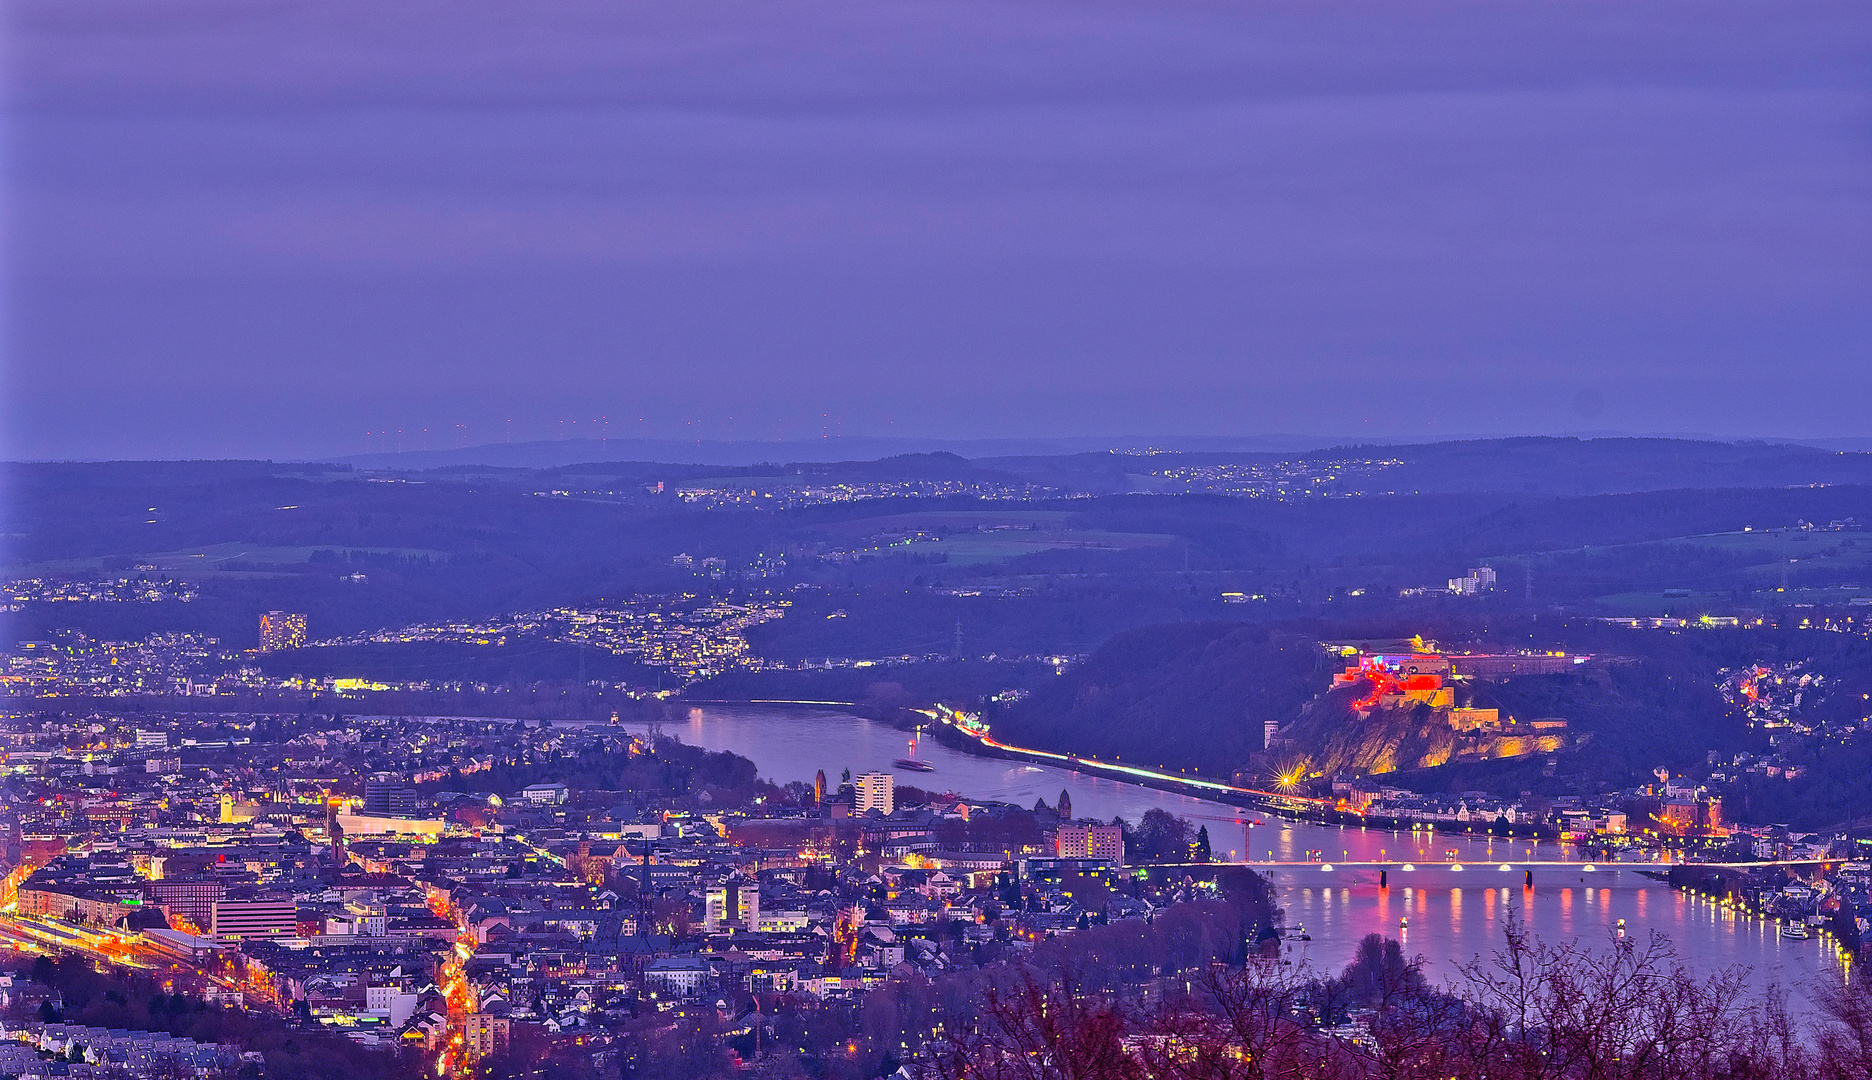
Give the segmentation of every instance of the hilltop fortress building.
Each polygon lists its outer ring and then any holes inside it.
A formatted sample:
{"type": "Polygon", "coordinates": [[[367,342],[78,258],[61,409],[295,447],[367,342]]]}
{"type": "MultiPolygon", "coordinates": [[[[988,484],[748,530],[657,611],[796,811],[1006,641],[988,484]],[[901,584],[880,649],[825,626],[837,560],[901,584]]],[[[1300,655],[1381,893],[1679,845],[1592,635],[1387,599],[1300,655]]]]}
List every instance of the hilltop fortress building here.
{"type": "MultiPolygon", "coordinates": [[[[1560,751],[1568,745],[1568,721],[1555,717],[1520,719],[1474,701],[1471,692],[1458,693],[1463,684],[1522,676],[1565,673],[1587,662],[1591,657],[1556,653],[1443,653],[1419,639],[1397,642],[1345,644],[1328,647],[1350,663],[1332,677],[1332,689],[1349,688],[1355,693],[1347,707],[1358,720],[1382,724],[1386,730],[1396,727],[1407,710],[1427,707],[1429,728],[1411,727],[1432,742],[1398,761],[1396,741],[1410,742],[1401,729],[1390,738],[1370,739],[1377,729],[1350,738],[1363,745],[1342,747],[1343,752],[1326,756],[1378,772],[1404,767],[1433,765],[1455,760],[1512,757],[1560,751]],[[1447,733],[1440,739],[1432,735],[1438,729],[1447,733]]],[[[1330,745],[1345,742],[1321,732],[1330,745]]]]}

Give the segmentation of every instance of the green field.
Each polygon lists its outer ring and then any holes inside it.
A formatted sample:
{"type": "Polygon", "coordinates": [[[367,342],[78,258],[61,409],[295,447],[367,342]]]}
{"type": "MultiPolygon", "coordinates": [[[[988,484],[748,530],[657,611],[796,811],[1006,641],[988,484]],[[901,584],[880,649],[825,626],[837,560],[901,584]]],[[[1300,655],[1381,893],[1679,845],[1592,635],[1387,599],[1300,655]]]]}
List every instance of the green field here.
{"type": "Polygon", "coordinates": [[[1872,535],[1859,531],[1818,531],[1771,529],[1684,535],[1628,544],[1558,549],[1506,556],[1491,560],[1509,581],[1531,562],[1537,582],[1544,572],[1572,582],[1608,608],[1631,615],[1692,615],[1726,611],[1739,605],[1752,607],[1809,604],[1844,606],[1854,599],[1872,596],[1872,535]],[[1690,596],[1664,596],[1666,590],[1689,589],[1690,596]],[[1602,590],[1591,587],[1595,577],[1603,582],[1602,590]]]}
{"type": "Polygon", "coordinates": [[[900,532],[921,531],[939,533],[987,528],[1028,526],[1062,528],[1076,516],[1074,512],[1053,510],[936,510],[931,511],[899,513],[852,519],[823,527],[828,534],[847,539],[860,539],[882,532],[900,532]]]}
{"type": "Polygon", "coordinates": [[[915,548],[920,552],[942,552],[951,565],[975,565],[998,562],[1046,550],[1082,550],[1108,552],[1171,545],[1177,538],[1164,534],[1127,533],[1096,530],[1023,530],[991,533],[962,534],[943,538],[939,541],[919,543],[915,548]]]}
{"type": "Polygon", "coordinates": [[[317,551],[336,551],[342,559],[352,553],[376,556],[413,557],[444,561],[450,557],[446,552],[412,548],[313,546],[274,546],[229,542],[184,550],[150,553],[129,553],[78,559],[54,560],[5,568],[4,575],[14,577],[103,572],[106,565],[128,560],[154,566],[159,572],[187,575],[222,572],[241,573],[224,569],[228,564],[301,565],[308,563],[317,551]]]}
{"type": "MultiPolygon", "coordinates": [[[[1596,601],[1616,614],[1635,616],[1660,616],[1693,618],[1706,614],[1726,614],[1738,605],[1732,590],[1691,590],[1691,596],[1665,596],[1662,591],[1622,592],[1595,597],[1596,601]]],[[[1872,599],[1872,588],[1813,587],[1801,588],[1752,590],[1741,594],[1742,606],[1758,608],[1771,606],[1808,605],[1836,608],[1846,606],[1854,599],[1872,599]]]]}
{"type": "Polygon", "coordinates": [[[1670,537],[1625,544],[1546,550],[1499,555],[1492,558],[1510,562],[1548,556],[1669,546],[1695,546],[1728,552],[1760,550],[1769,561],[1784,558],[1801,558],[1839,547],[1843,541],[1865,539],[1867,549],[1872,549],[1872,533],[1860,532],[1805,531],[1794,529],[1772,529],[1724,532],[1670,537]]]}

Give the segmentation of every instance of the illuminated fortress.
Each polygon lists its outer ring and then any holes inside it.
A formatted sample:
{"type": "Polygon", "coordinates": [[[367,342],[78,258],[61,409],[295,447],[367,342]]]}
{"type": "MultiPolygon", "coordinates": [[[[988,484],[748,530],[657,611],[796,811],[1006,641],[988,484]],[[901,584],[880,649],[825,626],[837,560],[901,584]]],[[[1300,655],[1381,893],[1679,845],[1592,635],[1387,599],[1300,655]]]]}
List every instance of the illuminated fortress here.
{"type": "Polygon", "coordinates": [[[1471,704],[1475,694],[1462,686],[1517,676],[1564,673],[1588,661],[1590,657],[1555,653],[1443,653],[1416,637],[1407,641],[1328,645],[1329,650],[1349,662],[1332,677],[1331,690],[1348,689],[1352,697],[1345,704],[1358,726],[1340,732],[1314,726],[1322,763],[1383,773],[1398,768],[1434,766],[1452,761],[1515,757],[1560,751],[1568,747],[1568,721],[1554,716],[1522,721],[1495,708],[1471,704]],[[1419,720],[1407,721],[1405,713],[1415,713],[1419,720]]]}

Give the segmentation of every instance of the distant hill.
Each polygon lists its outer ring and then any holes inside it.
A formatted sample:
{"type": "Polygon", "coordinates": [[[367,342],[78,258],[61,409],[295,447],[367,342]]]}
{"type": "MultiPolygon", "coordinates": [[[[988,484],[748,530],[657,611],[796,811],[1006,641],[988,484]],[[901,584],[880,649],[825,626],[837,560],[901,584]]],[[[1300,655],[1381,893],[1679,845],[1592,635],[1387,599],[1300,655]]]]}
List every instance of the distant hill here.
{"type": "Polygon", "coordinates": [[[1344,436],[1295,435],[1166,437],[1127,435],[1060,438],[952,439],[833,435],[822,439],[780,440],[569,439],[487,444],[458,448],[355,454],[325,460],[367,469],[418,470],[464,465],[541,469],[593,462],[654,461],[688,464],[733,466],[770,462],[835,462],[943,452],[971,458],[1069,455],[1083,452],[1159,448],[1181,451],[1303,452],[1343,443],[1344,436]]]}
{"type": "Polygon", "coordinates": [[[1517,438],[1439,443],[1393,451],[1407,463],[1386,477],[1394,491],[1433,493],[1497,492],[1576,496],[1688,489],[1717,489],[1872,483],[1872,454],[1763,442],[1730,443],[1648,438],[1517,438]]]}
{"type": "MultiPolygon", "coordinates": [[[[1523,437],[1478,435],[1366,439],[1340,435],[1295,433],[1229,436],[1106,435],[1046,438],[961,439],[834,435],[819,439],[758,440],[619,438],[579,438],[342,455],[322,461],[373,470],[417,471],[458,466],[546,469],[589,463],[658,462],[690,465],[739,466],[770,462],[848,462],[914,454],[948,453],[967,458],[1061,459],[1084,455],[1088,464],[1116,456],[1160,463],[1187,454],[1194,460],[1229,460],[1238,455],[1272,460],[1314,457],[1328,462],[1349,448],[1413,448],[1405,457],[1434,467],[1445,462],[1480,478],[1516,472],[1543,458],[1537,468],[1571,473],[1577,484],[1594,466],[1614,462],[1619,470],[1695,469],[1778,460],[1815,459],[1830,452],[1872,452],[1872,438],[1736,441],[1697,435],[1645,436],[1595,431],[1576,435],[1523,437]]],[[[1519,481],[1505,486],[1434,487],[1422,490],[1525,490],[1519,481]]],[[[1740,486],[1711,474],[1698,481],[1663,486],[1740,486]]],[[[1644,490],[1648,487],[1592,488],[1590,484],[1571,492],[1644,490]]]]}
{"type": "MultiPolygon", "coordinates": [[[[1211,622],[1142,627],[1114,636],[1081,664],[1020,702],[989,714],[996,732],[1008,741],[1060,751],[1228,775],[1262,755],[1263,721],[1279,721],[1286,742],[1257,766],[1266,780],[1280,764],[1302,764],[1315,771],[1384,769],[1383,782],[1443,791],[1498,788],[1509,793],[1537,786],[1546,754],[1506,761],[1457,759],[1489,755],[1486,742],[1450,736],[1448,723],[1423,705],[1375,710],[1362,718],[1348,710],[1349,690],[1329,690],[1333,664],[1315,641],[1292,631],[1211,622]],[[1458,762],[1424,770],[1425,762],[1458,762]]],[[[1703,646],[1742,644],[1713,637],[1689,643],[1667,635],[1608,635],[1590,626],[1577,630],[1599,644],[1612,640],[1635,654],[1570,673],[1465,684],[1458,692],[1459,705],[1499,709],[1504,717],[1568,719],[1567,741],[1579,749],[1560,752],[1563,782],[1630,783],[1661,763],[1678,769],[1695,763],[1708,749],[1739,749],[1743,733],[1714,690],[1715,670],[1736,659],[1703,646]]],[[[1556,625],[1543,634],[1574,634],[1575,629],[1556,625]]]]}
{"type": "Polygon", "coordinates": [[[1041,688],[1029,698],[991,714],[995,732],[1013,742],[1071,752],[1114,756],[1148,766],[1195,766],[1226,773],[1261,750],[1265,719],[1290,719],[1328,677],[1316,642],[1298,635],[1271,632],[1268,628],[1222,623],[1180,623],[1133,630],[1113,636],[1084,662],[1041,688]]]}
{"type": "Polygon", "coordinates": [[[1869,458],[1785,446],[1556,439],[1381,448],[1428,485],[1439,476],[1499,485],[1521,476],[1538,485],[1729,482],[1744,486],[1570,496],[1513,491],[1287,498],[1138,492],[1136,478],[1224,455],[1103,453],[1041,459],[973,458],[937,451],[866,461],[723,466],[588,462],[544,470],[462,465],[391,476],[335,465],[224,461],[7,464],[0,468],[0,575],[71,577],[144,573],[185,578],[199,594],[191,603],[21,603],[0,614],[0,648],[67,628],[115,641],[168,629],[207,633],[239,647],[253,643],[258,611],[305,611],[315,638],[445,619],[694,589],[797,590],[795,616],[762,627],[755,647],[788,659],[949,654],[960,621],[967,655],[1083,654],[1117,631],[1184,618],[1237,622],[1372,616],[1402,608],[1418,621],[1441,612],[1497,615],[1542,610],[1654,615],[1772,610],[1791,603],[1843,606],[1872,594],[1872,484],[1845,483],[1869,458]],[[725,498],[719,508],[691,501],[689,487],[730,494],[752,487],[814,489],[831,501],[781,510],[725,498]],[[1441,585],[1484,561],[1497,568],[1504,586],[1482,597],[1450,598],[1441,585]],[[1037,482],[1064,489],[1058,498],[975,497],[1037,482]],[[711,557],[726,563],[713,578],[693,566],[711,557]],[[1074,475],[1103,495],[1073,494],[1074,475]]]}
{"type": "Polygon", "coordinates": [[[1315,486],[1309,477],[1322,479],[1326,488],[1374,494],[1481,494],[1572,497],[1670,491],[1872,484],[1872,452],[1781,443],[1621,437],[1524,437],[1446,441],[1420,444],[1369,443],[1287,453],[1165,452],[1147,454],[1091,453],[978,460],[978,464],[1020,475],[1036,482],[1100,492],[1145,491],[1168,494],[1187,489],[1189,473],[1252,476],[1257,466],[1291,478],[1294,489],[1315,486]]]}

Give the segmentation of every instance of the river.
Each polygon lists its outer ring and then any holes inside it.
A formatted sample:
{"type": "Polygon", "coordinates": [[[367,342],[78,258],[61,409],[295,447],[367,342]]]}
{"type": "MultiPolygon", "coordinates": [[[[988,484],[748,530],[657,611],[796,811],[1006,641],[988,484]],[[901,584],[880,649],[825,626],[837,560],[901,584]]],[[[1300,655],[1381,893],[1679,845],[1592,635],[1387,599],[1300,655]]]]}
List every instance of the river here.
{"type": "MultiPolygon", "coordinates": [[[[1290,942],[1294,957],[1331,971],[1343,966],[1364,934],[1402,935],[1408,953],[1422,957],[1434,981],[1454,981],[1463,966],[1499,949],[1506,920],[1517,917],[1541,940],[1597,946],[1611,941],[1620,918],[1640,940],[1653,933],[1665,934],[1689,965],[1706,973],[1735,964],[1748,968],[1754,985],[1800,988],[1841,974],[1836,951],[1825,939],[1783,940],[1772,924],[1739,916],[1704,898],[1670,889],[1627,868],[1552,867],[1536,869],[1533,889],[1523,888],[1523,871],[1498,869],[1514,859],[1565,859],[1558,845],[1388,831],[1288,821],[1241,808],[1058,768],[971,755],[924,739],[916,753],[936,766],[930,773],[896,772],[899,784],[1030,806],[1040,798],[1054,805],[1062,790],[1069,792],[1075,817],[1136,820],[1154,806],[1207,826],[1216,858],[1280,861],[1305,860],[1311,851],[1330,861],[1415,860],[1415,872],[1392,871],[1385,889],[1374,871],[1298,867],[1269,869],[1290,927],[1304,927],[1312,940],[1290,942]],[[1452,848],[1460,871],[1445,860],[1452,848]]],[[[907,754],[907,735],[893,727],[832,709],[809,706],[699,706],[690,708],[686,722],[663,727],[691,745],[737,753],[754,761],[762,776],[777,782],[808,781],[822,768],[834,784],[842,771],[891,771],[891,761],[907,754]]]]}

